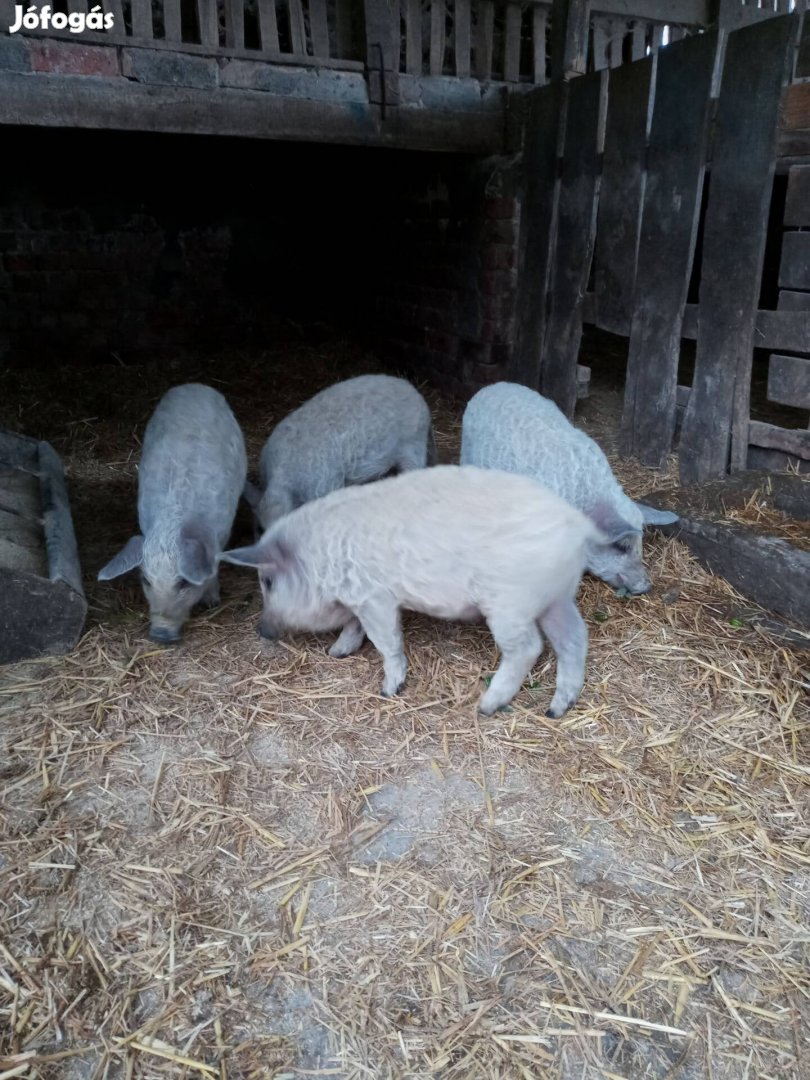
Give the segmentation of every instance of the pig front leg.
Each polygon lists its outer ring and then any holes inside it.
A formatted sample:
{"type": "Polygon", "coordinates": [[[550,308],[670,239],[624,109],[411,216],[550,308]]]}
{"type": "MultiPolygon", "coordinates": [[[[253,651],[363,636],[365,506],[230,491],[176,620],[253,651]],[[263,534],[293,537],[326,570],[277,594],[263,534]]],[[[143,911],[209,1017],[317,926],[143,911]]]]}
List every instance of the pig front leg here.
{"type": "Polygon", "coordinates": [[[508,704],[519,691],[524,680],[534,665],[542,649],[542,638],[535,622],[516,622],[514,615],[504,614],[490,616],[486,621],[501,653],[501,662],[487,690],[480,700],[479,711],[487,716],[508,704]]]}
{"type": "Polygon", "coordinates": [[[382,597],[368,601],[357,613],[361,625],[369,639],[383,657],[384,677],[382,688],[382,696],[389,697],[398,694],[405,682],[407,663],[404,652],[404,647],[399,608],[391,598],[382,597]]]}
{"type": "Polygon", "coordinates": [[[588,637],[587,628],[573,599],[557,602],[541,617],[540,623],[555,653],[557,660],[557,673],[555,693],[546,715],[552,718],[560,718],[577,700],[584,684],[588,637]]]}
{"type": "Polygon", "coordinates": [[[345,658],[356,652],[362,645],[366,635],[363,627],[358,618],[352,617],[344,626],[339,636],[328,651],[330,656],[338,658],[345,658]]]}

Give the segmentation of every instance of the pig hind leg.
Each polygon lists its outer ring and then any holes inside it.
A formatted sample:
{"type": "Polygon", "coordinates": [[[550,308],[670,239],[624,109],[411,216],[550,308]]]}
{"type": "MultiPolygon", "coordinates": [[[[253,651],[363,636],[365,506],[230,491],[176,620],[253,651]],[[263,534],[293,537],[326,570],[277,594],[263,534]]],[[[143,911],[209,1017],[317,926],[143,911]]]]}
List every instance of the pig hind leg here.
{"type": "Polygon", "coordinates": [[[585,667],[588,639],[587,628],[572,598],[554,603],[541,617],[539,621],[555,653],[557,661],[557,673],[555,693],[546,715],[553,718],[561,717],[577,700],[584,684],[585,667]]]}
{"type": "Polygon", "coordinates": [[[383,658],[384,674],[382,695],[388,697],[396,695],[404,685],[407,667],[407,662],[405,656],[399,609],[389,598],[367,602],[357,614],[361,627],[383,658]]]}
{"type": "Polygon", "coordinates": [[[358,618],[352,617],[343,627],[340,635],[328,651],[330,656],[338,658],[345,658],[356,652],[362,645],[366,635],[363,627],[358,618]]]}
{"type": "Polygon", "coordinates": [[[487,690],[479,701],[479,711],[488,716],[508,704],[521,688],[523,682],[533,667],[542,650],[543,644],[542,637],[535,622],[515,622],[514,614],[507,616],[492,615],[486,620],[501,654],[501,662],[487,690]]]}

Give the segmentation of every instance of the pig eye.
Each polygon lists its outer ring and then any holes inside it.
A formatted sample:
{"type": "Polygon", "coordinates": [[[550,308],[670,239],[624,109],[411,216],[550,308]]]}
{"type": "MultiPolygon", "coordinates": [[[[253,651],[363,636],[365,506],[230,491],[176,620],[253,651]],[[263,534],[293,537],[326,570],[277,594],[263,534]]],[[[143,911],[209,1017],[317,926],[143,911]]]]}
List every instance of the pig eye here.
{"type": "Polygon", "coordinates": [[[629,546],[626,541],[618,541],[613,543],[613,548],[618,552],[622,554],[626,554],[629,550],[629,546]]]}
{"type": "Polygon", "coordinates": [[[272,586],[272,578],[266,576],[262,578],[262,583],[265,589],[270,590],[272,586]]]}
{"type": "Polygon", "coordinates": [[[144,587],[151,587],[151,583],[145,574],[141,574],[141,581],[144,587]]]}
{"type": "Polygon", "coordinates": [[[183,591],[191,587],[191,583],[184,578],[180,578],[177,582],[175,586],[176,591],[183,591]]]}

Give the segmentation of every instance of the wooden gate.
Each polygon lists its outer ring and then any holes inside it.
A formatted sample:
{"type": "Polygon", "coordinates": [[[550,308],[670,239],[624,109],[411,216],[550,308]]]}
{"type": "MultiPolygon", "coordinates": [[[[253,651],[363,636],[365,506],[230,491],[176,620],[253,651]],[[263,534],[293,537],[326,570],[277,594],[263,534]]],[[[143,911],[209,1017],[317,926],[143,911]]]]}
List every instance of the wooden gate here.
{"type": "Polygon", "coordinates": [[[810,158],[790,170],[776,310],[758,310],[779,136],[786,85],[803,74],[808,51],[806,31],[795,63],[803,14],[797,10],[727,32],[714,28],[675,43],[639,61],[530,92],[523,149],[527,169],[518,307],[519,334],[512,377],[552,397],[570,417],[576,402],[576,360],[584,321],[629,339],[622,435],[624,451],[657,468],[671,451],[678,419],[682,419],[679,455],[682,482],[697,482],[754,464],[783,464],[788,460],[810,463],[810,431],[777,427],[749,417],[754,348],[772,350],[768,390],[770,400],[810,409],[810,226],[810,158]],[[692,386],[677,383],[682,339],[697,341],[692,386]],[[686,303],[693,272],[699,279],[699,303],[686,303]],[[552,94],[563,98],[556,109],[552,94]]]}

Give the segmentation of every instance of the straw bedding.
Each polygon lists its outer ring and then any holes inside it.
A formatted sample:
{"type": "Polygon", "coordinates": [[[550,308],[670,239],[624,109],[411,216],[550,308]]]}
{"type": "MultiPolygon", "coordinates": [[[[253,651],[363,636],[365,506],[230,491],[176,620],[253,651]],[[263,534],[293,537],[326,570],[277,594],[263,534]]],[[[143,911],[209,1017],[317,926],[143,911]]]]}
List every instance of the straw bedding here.
{"type": "MultiPolygon", "coordinates": [[[[807,653],[769,637],[752,605],[702,570],[679,542],[653,535],[646,542],[655,591],[622,601],[603,583],[586,578],[580,601],[591,635],[586,687],[576,708],[559,721],[543,716],[553,688],[553,658],[545,654],[510,710],[485,720],[474,707],[498,656],[487,629],[405,616],[410,678],[400,699],[380,698],[381,662],[369,644],[348,661],[327,657],[328,638],[304,636],[267,646],[255,635],[259,598],[254,574],[225,565],[221,608],[194,616],[179,647],[166,651],[147,642],[145,610],[136,580],[95,583],[97,569],[134,529],[137,440],[156,400],[170,384],[197,378],[221,386],[244,425],[253,463],[272,422],[334,378],[381,368],[377,359],[338,341],[319,348],[292,341],[265,355],[18,374],[0,424],[53,440],[67,467],[91,610],[86,634],[72,655],[5,667],[0,675],[0,1077],[53,1078],[467,1078],[797,1078],[810,1075],[808,945],[810,858],[807,653]]],[[[614,388],[582,402],[580,421],[605,444],[631,495],[674,483],[673,467],[658,474],[615,459],[612,435],[621,398],[614,388]]],[[[461,408],[428,388],[443,461],[457,453],[461,408]]],[[[242,515],[238,540],[251,536],[242,515]]]]}

